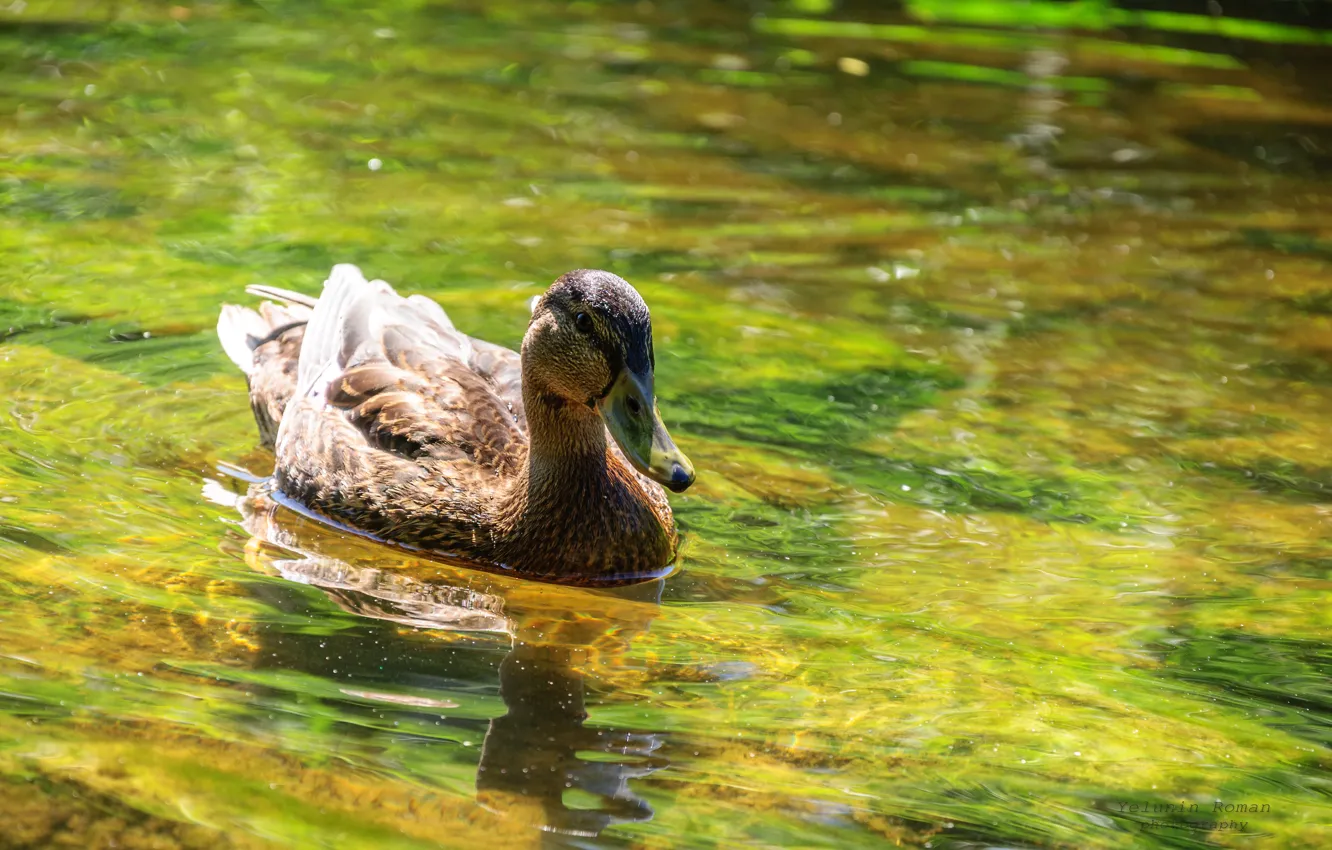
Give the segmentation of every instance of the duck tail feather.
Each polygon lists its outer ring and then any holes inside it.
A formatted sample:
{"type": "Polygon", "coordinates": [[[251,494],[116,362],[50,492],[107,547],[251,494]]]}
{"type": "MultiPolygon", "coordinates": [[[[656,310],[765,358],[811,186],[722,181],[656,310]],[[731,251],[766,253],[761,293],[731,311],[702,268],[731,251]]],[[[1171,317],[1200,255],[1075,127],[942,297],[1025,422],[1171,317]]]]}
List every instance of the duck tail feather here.
{"type": "Polygon", "coordinates": [[[310,296],[290,290],[261,284],[246,286],[246,292],[257,297],[270,299],[291,306],[295,306],[313,309],[317,301],[316,297],[310,296]]]}
{"type": "Polygon", "coordinates": [[[247,308],[229,304],[223,306],[217,323],[217,333],[223,348],[228,357],[247,375],[252,374],[255,368],[253,352],[259,341],[266,337],[272,331],[268,323],[256,312],[247,308]]]}

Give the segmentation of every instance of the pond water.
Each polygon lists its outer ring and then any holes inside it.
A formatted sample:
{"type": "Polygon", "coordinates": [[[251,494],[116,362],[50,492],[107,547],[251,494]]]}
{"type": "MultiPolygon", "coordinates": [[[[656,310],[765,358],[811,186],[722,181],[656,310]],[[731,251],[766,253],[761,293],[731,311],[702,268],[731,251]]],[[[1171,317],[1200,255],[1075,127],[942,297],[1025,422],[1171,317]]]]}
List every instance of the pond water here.
{"type": "Polygon", "coordinates": [[[430,2],[18,2],[0,15],[0,847],[1171,847],[1332,847],[1332,44],[1302,4],[1275,4],[1268,22],[1074,2],[430,2]],[[674,503],[685,541],[678,571],[663,581],[614,592],[553,587],[426,562],[339,534],[241,495],[273,462],[257,445],[243,381],[213,335],[219,307],[260,282],[314,293],[335,261],[437,299],[466,332],[514,347],[522,337],[528,299],[570,267],[606,267],[635,283],[654,311],[660,410],[699,477],[674,503]]]}

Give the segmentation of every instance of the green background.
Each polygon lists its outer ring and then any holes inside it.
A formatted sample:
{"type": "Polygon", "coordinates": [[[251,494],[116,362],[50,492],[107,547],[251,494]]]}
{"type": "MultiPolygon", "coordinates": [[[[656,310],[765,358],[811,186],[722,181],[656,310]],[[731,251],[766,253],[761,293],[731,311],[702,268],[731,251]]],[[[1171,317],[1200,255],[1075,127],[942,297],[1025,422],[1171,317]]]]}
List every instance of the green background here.
{"type": "Polygon", "coordinates": [[[29,2],[0,6],[0,828],[0,847],[772,846],[1321,847],[1332,845],[1332,492],[1332,37],[1302,4],[1283,4],[1264,21],[1080,2],[377,2],[29,2]],[[219,463],[266,474],[240,376],[212,333],[219,307],[258,282],[314,293],[335,261],[437,299],[467,333],[516,347],[528,299],[569,267],[605,267],[633,281],[653,308],[660,410],[700,478],[675,504],[686,548],[657,605],[604,593],[546,587],[424,563],[302,526],[301,535],[379,593],[296,582],[291,551],[254,540],[224,493],[244,489],[219,463]],[[413,622],[402,605],[454,587],[497,617],[492,631],[453,628],[439,603],[413,622]],[[562,676],[583,691],[589,718],[519,717],[522,705],[548,706],[562,676]],[[1258,807],[1243,831],[1200,828],[1218,801],[1258,807]],[[565,808],[607,813],[581,835],[544,831],[565,808]],[[564,791],[517,778],[538,770],[579,776],[564,791]],[[481,761],[516,771],[509,785],[477,781],[481,761]]]}

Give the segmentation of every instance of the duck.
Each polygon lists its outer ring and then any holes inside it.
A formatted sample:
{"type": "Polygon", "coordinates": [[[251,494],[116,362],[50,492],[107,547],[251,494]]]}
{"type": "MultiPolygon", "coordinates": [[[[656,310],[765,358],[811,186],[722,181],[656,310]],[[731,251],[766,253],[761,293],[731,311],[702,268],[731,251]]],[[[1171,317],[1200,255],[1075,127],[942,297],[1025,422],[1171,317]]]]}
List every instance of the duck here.
{"type": "Polygon", "coordinates": [[[382,280],[368,281],[356,265],[335,265],[318,298],[262,284],[246,290],[264,300],[255,308],[224,304],[216,328],[224,351],[245,375],[260,442],[275,458],[269,482],[274,498],[333,526],[411,550],[538,579],[571,584],[623,584],[657,578],[671,571],[680,540],[666,491],[683,492],[695,481],[695,470],[663,424],[654,396],[655,364],[649,308],[634,287],[614,273],[589,269],[570,270],[532,301],[530,318],[519,352],[459,332],[438,302],[417,293],[404,298],[382,280]]]}

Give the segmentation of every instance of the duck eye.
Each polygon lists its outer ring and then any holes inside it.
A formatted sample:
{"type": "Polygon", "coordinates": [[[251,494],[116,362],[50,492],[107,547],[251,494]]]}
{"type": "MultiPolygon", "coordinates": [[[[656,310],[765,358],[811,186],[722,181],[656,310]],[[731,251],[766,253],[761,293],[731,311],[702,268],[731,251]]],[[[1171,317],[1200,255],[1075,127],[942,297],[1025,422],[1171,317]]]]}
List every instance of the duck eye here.
{"type": "Polygon", "coordinates": [[[580,312],[575,315],[574,320],[575,325],[578,330],[585,334],[591,333],[594,326],[591,318],[586,312],[580,312]]]}

